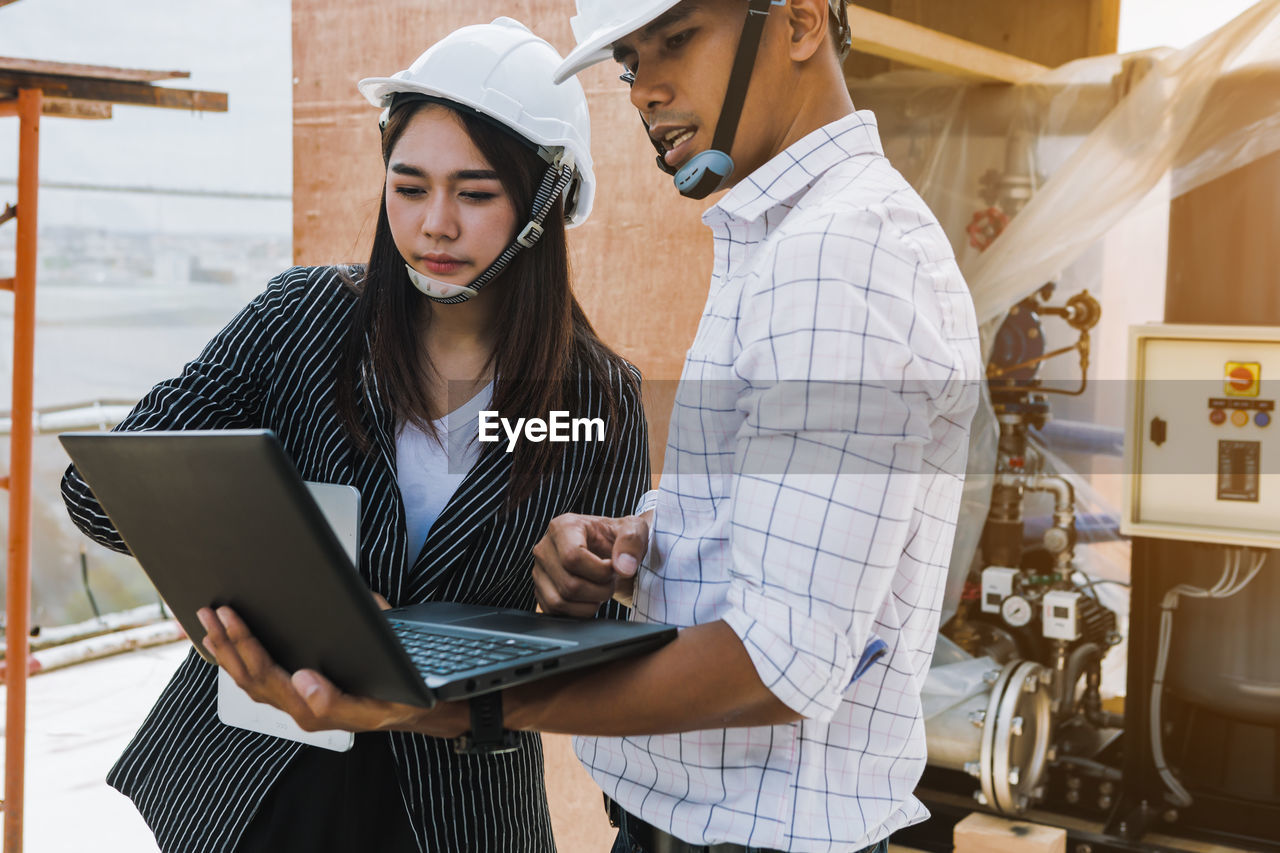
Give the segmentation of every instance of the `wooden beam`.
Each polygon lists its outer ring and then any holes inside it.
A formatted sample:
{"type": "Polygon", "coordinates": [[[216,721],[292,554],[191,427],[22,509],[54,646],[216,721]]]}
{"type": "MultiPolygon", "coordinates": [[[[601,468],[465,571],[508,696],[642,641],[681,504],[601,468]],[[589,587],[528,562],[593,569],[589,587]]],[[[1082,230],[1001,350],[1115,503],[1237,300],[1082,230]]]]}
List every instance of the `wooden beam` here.
{"type": "Polygon", "coordinates": [[[0,0],[0,8],[16,1],[18,0],[0,0]]]}
{"type": "Polygon", "coordinates": [[[855,5],[849,4],[848,11],[854,50],[930,70],[934,70],[972,79],[1006,83],[1024,83],[1050,69],[1045,66],[933,30],[926,27],[855,5]]]}
{"type": "Polygon", "coordinates": [[[1119,23],[1120,0],[1090,0],[1088,27],[1088,42],[1087,47],[1088,55],[1093,56],[1111,54],[1117,52],[1119,23]]]}
{"type": "Polygon", "coordinates": [[[0,57],[0,72],[8,71],[25,73],[46,74],[139,82],[151,82],[159,80],[190,78],[190,72],[178,70],[171,71],[138,69],[56,62],[43,60],[23,58],[0,57]]]}
{"type": "Polygon", "coordinates": [[[14,117],[18,115],[16,98],[0,99],[0,117],[14,117]]]}
{"type": "Polygon", "coordinates": [[[72,100],[50,97],[44,100],[42,108],[43,115],[70,118],[101,120],[112,118],[112,105],[108,103],[78,100],[72,100]]]}
{"type": "Polygon", "coordinates": [[[39,89],[48,97],[70,100],[87,101],[210,112],[227,112],[227,94],[218,92],[198,91],[154,86],[149,83],[5,71],[0,69],[0,100],[15,97],[19,89],[39,89]]]}

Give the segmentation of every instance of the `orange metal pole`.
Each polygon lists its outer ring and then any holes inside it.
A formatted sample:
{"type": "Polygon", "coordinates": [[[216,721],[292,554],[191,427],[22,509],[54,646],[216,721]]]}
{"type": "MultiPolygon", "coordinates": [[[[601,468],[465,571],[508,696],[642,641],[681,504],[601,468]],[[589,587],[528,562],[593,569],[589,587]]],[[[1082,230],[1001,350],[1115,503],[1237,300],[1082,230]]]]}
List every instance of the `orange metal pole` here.
{"type": "Polygon", "coordinates": [[[15,278],[12,425],[10,444],[9,535],[7,578],[7,615],[4,840],[4,853],[18,853],[22,850],[24,790],[27,665],[29,654],[30,607],[31,491],[33,415],[33,380],[36,294],[39,127],[43,96],[41,90],[23,89],[18,93],[19,139],[18,205],[15,278]]]}

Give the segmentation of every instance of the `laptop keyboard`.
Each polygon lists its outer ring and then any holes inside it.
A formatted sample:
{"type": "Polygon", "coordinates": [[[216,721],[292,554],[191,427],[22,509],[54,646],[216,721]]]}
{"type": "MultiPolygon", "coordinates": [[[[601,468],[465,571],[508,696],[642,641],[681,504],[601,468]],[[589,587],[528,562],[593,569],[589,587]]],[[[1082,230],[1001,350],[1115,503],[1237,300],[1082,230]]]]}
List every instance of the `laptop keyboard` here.
{"type": "Polygon", "coordinates": [[[437,675],[445,675],[493,664],[505,664],[561,647],[560,643],[542,641],[530,638],[516,638],[505,635],[485,635],[448,633],[426,624],[389,618],[389,623],[417,668],[422,672],[437,675]]]}

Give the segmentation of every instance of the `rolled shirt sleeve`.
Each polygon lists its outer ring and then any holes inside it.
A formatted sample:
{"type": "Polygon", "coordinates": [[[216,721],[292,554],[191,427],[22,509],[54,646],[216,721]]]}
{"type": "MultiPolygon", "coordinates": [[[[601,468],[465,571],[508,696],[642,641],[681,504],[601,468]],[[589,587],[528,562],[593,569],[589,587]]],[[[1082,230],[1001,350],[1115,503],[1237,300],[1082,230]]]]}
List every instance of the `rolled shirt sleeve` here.
{"type": "Polygon", "coordinates": [[[779,241],[770,276],[761,274],[758,288],[746,290],[740,322],[741,348],[733,366],[745,389],[736,399],[742,422],[735,438],[730,518],[731,576],[725,620],[740,637],[764,684],[786,705],[807,718],[830,720],[853,681],[886,649],[875,628],[910,537],[925,444],[930,440],[931,402],[944,388],[947,370],[932,369],[928,350],[935,333],[916,313],[909,297],[923,267],[881,218],[869,214],[837,235],[805,233],[779,241]]]}

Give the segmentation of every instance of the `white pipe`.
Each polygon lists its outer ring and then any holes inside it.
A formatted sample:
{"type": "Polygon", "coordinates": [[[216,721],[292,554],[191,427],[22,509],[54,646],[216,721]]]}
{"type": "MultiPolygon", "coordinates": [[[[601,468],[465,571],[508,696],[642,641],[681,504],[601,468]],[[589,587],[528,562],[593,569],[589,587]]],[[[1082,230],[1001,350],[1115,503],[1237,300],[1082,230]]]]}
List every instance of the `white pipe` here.
{"type": "MultiPolygon", "coordinates": [[[[135,404],[103,401],[96,401],[73,407],[51,407],[36,411],[33,420],[35,431],[39,433],[53,433],[75,430],[107,430],[119,423],[131,412],[135,404]]],[[[9,435],[12,430],[12,415],[0,416],[0,435],[9,435]]]]}
{"type": "Polygon", "coordinates": [[[175,619],[159,623],[107,634],[35,652],[32,656],[35,661],[34,673],[41,673],[142,648],[161,645],[185,639],[186,635],[175,619]]]}
{"type": "MultiPolygon", "coordinates": [[[[106,614],[80,623],[42,628],[38,635],[31,638],[30,645],[33,650],[52,647],[112,632],[145,626],[169,619],[171,615],[158,604],[150,604],[124,611],[106,614]]],[[[0,642],[0,657],[4,652],[7,644],[0,642]]]]}

